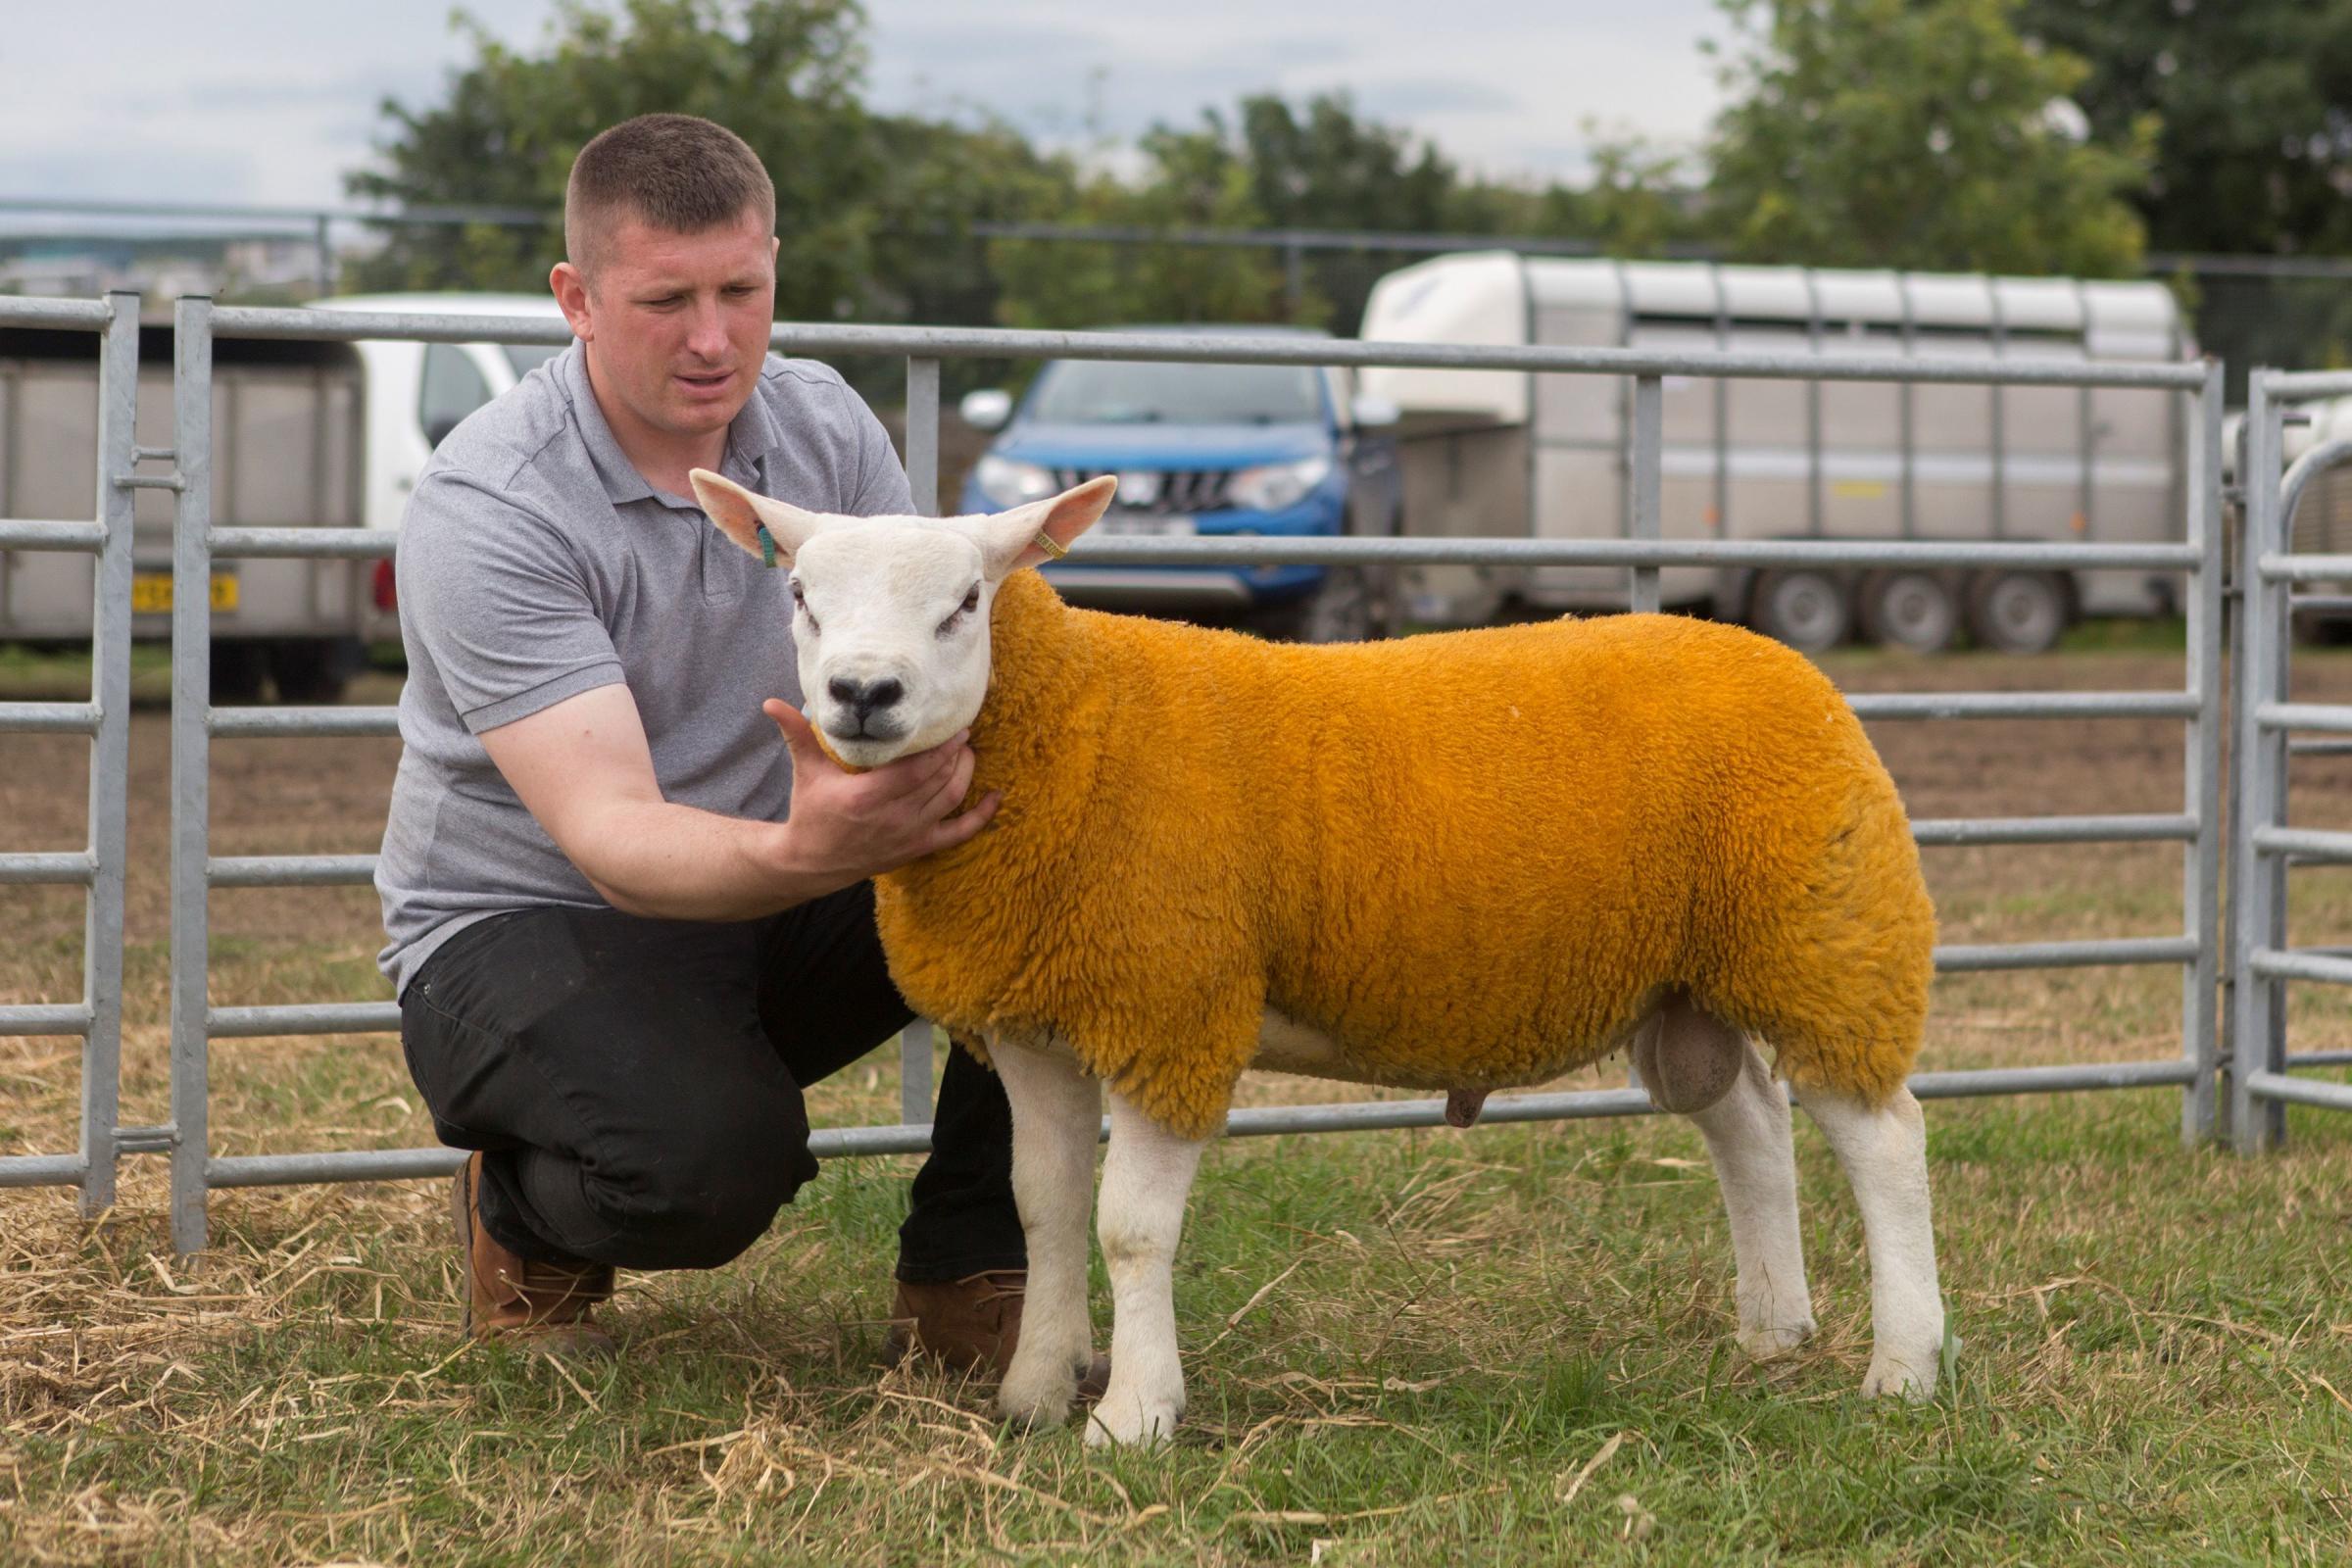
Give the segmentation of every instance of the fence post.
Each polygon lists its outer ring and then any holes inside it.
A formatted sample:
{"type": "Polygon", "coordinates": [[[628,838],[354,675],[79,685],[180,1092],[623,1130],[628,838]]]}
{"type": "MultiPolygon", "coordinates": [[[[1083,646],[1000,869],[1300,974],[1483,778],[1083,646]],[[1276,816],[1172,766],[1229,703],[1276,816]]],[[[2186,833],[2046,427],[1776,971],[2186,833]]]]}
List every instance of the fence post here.
{"type": "Polygon", "coordinates": [[[172,675],[171,757],[171,1091],[172,1127],[171,1223],[173,1250],[182,1254],[200,1250],[207,1241],[209,937],[206,863],[209,840],[209,738],[211,616],[212,300],[201,295],[178,299],[174,319],[174,447],[180,479],[173,529],[172,675]]]}
{"type": "Polygon", "coordinates": [[[2260,854],[2254,837],[2257,826],[2283,821],[2287,732],[2266,730],[2258,716],[2264,705],[2280,700],[2285,585],[2268,582],[2261,571],[2261,558],[2274,545],[2282,463],[2279,426],[2264,368],[2250,376],[2243,522],[2239,569],[2238,652],[2240,668],[2233,739],[2234,766],[2241,771],[2240,809],[2231,829],[2232,888],[2230,916],[2235,929],[2234,1025],[2228,1116],[2231,1144],[2244,1154],[2276,1147],[2283,1135],[2283,1104],[2249,1093],[2249,1079],[2260,1070],[2283,1070],[2270,1059],[2283,1001],[2283,980],[2255,972],[2254,956],[2280,936],[2271,919],[2283,894],[2284,858],[2260,854]]]}
{"type": "MultiPolygon", "coordinates": [[[[910,357],[907,362],[906,435],[907,476],[917,514],[926,516],[937,515],[941,362],[933,358],[910,357]]],[[[932,1122],[934,1098],[932,1027],[919,1018],[901,1033],[901,1122],[909,1126],[932,1122]]]]}
{"type": "MultiPolygon", "coordinates": [[[[1633,407],[1632,500],[1629,533],[1633,540],[1654,542],[1662,537],[1661,506],[1662,486],[1662,379],[1654,374],[1643,374],[1636,379],[1633,407]]],[[[1659,568],[1655,564],[1631,568],[1630,607],[1634,612],[1657,612],[1661,604],[1659,568]]]]}
{"type": "Polygon", "coordinates": [[[2204,384],[2194,396],[2194,417],[2187,425],[2184,457],[2187,540],[2199,550],[2199,564],[2186,602],[2186,684],[2199,701],[2196,714],[2184,727],[2184,813],[2195,822],[2195,835],[2183,858],[2184,934],[2197,943],[2197,956],[2183,966],[2183,1053],[2195,1070],[2183,1092],[2182,1138],[2191,1145],[2216,1139],[2220,1064],[2216,1038],[2220,966],[2221,793],[2220,760],[2225,736],[2222,680],[2226,560],[2222,504],[2223,366],[2208,358],[2204,384]]]}
{"type": "Polygon", "coordinates": [[[83,1055],[80,1213],[92,1218],[115,1201],[118,1169],[128,753],[128,692],[135,489],[125,484],[136,462],[135,430],[140,295],[111,290],[106,298],[109,318],[101,340],[95,516],[106,531],[93,578],[92,701],[98,712],[88,789],[88,838],[94,870],[85,904],[84,997],[92,1014],[83,1055]]]}

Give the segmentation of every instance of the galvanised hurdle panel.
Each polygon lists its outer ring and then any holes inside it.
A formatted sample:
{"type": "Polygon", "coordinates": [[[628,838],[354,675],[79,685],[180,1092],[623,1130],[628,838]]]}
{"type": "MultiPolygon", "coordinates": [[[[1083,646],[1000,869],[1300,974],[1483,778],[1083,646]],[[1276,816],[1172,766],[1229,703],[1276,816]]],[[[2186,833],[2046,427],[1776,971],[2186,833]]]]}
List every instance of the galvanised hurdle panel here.
{"type": "MultiPolygon", "coordinates": [[[[78,1187],[80,1213],[93,1217],[114,1203],[119,1154],[169,1148],[171,1129],[119,1127],[134,491],[170,482],[132,473],[139,459],[172,455],[134,446],[140,301],[137,293],[114,292],[97,302],[0,299],[0,327],[82,330],[98,334],[99,360],[95,521],[0,518],[0,550],[78,552],[94,556],[91,690],[85,703],[0,703],[0,733],[66,733],[91,736],[86,844],[79,852],[0,854],[0,884],[85,887],[82,997],[77,1003],[0,1005],[0,1036],[78,1035],[82,1038],[80,1148],[72,1155],[16,1154],[0,1157],[0,1187],[66,1185],[78,1187]]],[[[5,591],[5,560],[0,558],[0,591],[5,591]]],[[[0,450],[0,469],[14,455],[0,450]]]]}
{"type": "Polygon", "coordinates": [[[2352,735],[2352,704],[2298,704],[2291,700],[2292,617],[2301,610],[2342,607],[2341,595],[2297,593],[2300,586],[2339,584],[2352,576],[2352,558],[2294,552],[2292,526],[2298,503],[2319,473],[2352,460],[2352,442],[2335,441],[2314,448],[2281,474],[2283,429],[2291,401],[2352,394],[2352,373],[2285,373],[2258,368],[2250,378],[2246,422],[2245,512],[2238,581],[2242,592],[2234,737],[2239,803],[2232,830],[2230,1029],[2228,1128],[2235,1148],[2250,1152],[2275,1148],[2284,1140],[2284,1105],[2290,1102],[2352,1110],[2352,1085],[2290,1076],[2291,1068],[2352,1065],[2352,1051],[2289,1052],[2286,1025],[2285,981],[2352,986],[2352,959],[2344,951],[2290,946],[2286,897],[2287,871],[2292,865],[2352,863],[2352,833],[2293,828],[2289,823],[2288,761],[2293,754],[2343,754],[2342,741],[2296,741],[2295,732],[2352,735]]]}
{"type": "MultiPolygon", "coordinates": [[[[1921,845],[2177,842],[2183,847],[2184,920],[2179,935],[1938,948],[1936,967],[1944,973],[2120,964],[2177,964],[2182,977],[2181,1053],[2171,1059],[1922,1073],[1911,1084],[1922,1099],[2174,1085],[2183,1090],[2185,1137],[2212,1136],[2218,966],[2222,378],[2218,364],[2126,365],[1672,353],[1617,349],[1498,348],[1219,336],[781,324],[770,345],[784,353],[906,357],[908,368],[906,468],[918,503],[928,512],[936,494],[940,361],[967,357],[1491,369],[1633,377],[1635,486],[1626,538],[1600,540],[1249,538],[1082,540],[1072,559],[1107,564],[1491,564],[1625,567],[1633,606],[1656,606],[1659,568],[1669,565],[2128,569],[2183,574],[2189,637],[2183,685],[2174,691],[1885,694],[1850,699],[1864,719],[2173,717],[2186,727],[2182,809],[2178,814],[1964,818],[1914,823],[1921,845]],[[1666,376],[2174,389],[2193,407],[2182,426],[2187,512],[2182,542],[2152,544],[1664,540],[1660,526],[1661,389],[1666,376]]],[[[210,1041],[250,1036],[397,1031],[397,1007],[387,1003],[212,1008],[207,989],[205,895],[210,887],[367,882],[371,857],[209,858],[206,833],[207,748],[215,736],[397,734],[394,709],[209,709],[205,616],[186,613],[174,672],[173,964],[174,1246],[185,1251],[203,1245],[206,1198],[213,1188],[428,1176],[454,1170],[462,1155],[445,1149],[210,1156],[203,1109],[210,1041]]],[[[177,332],[183,443],[209,419],[209,353],[213,337],[565,344],[567,328],[545,320],[223,307],[183,299],[177,332]]],[[[387,557],[391,532],[209,527],[208,475],[188,473],[175,560],[184,605],[219,556],[387,557]]],[[[810,1149],[822,1158],[928,1150],[929,1031],[908,1031],[900,1124],[817,1130],[810,1149]]],[[[1235,1136],[1441,1125],[1443,1101],[1236,1109],[1226,1129],[1235,1136]]],[[[1653,1109],[1645,1092],[1628,1089],[1495,1098],[1481,1124],[1640,1114],[1653,1109]]]]}

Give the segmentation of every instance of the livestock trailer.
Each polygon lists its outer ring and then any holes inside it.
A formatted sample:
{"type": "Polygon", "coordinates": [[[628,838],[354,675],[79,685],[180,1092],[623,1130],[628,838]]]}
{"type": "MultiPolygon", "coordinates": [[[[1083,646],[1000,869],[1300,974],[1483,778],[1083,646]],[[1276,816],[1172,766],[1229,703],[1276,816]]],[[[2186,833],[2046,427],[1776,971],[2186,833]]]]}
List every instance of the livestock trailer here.
{"type": "MultiPolygon", "coordinates": [[[[1670,539],[1987,539],[2171,542],[2183,538],[2182,394],[2161,389],[1666,377],[1662,392],[1662,531],[1670,539]]],[[[1838,357],[2177,362],[2194,354],[2173,293],[2160,283],[1539,258],[1477,252],[1437,258],[1387,275],[1370,294],[1361,332],[1365,341],[1732,352],[1835,362],[1838,357]]],[[[1631,512],[1631,379],[1385,367],[1364,371],[1362,390],[1398,408],[1404,530],[1411,534],[1587,539],[1624,534],[1631,512]]],[[[1854,632],[1914,649],[1941,648],[1965,624],[1984,644],[2020,651],[2048,647],[2076,614],[2161,613],[2177,604],[2177,585],[2164,574],[2125,571],[1757,571],[1684,565],[1661,573],[1662,602],[1747,622],[1804,648],[1828,647],[1854,632]]],[[[1408,611],[1420,620],[1475,624],[1514,602],[1542,611],[1621,608],[1625,574],[1605,567],[1416,567],[1405,586],[1408,611]]]]}

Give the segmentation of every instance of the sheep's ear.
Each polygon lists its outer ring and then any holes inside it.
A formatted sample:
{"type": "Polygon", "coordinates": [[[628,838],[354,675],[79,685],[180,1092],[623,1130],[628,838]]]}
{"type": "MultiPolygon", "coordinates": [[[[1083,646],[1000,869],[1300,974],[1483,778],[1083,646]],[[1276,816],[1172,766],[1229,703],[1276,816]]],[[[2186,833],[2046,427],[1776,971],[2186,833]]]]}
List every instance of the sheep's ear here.
{"type": "Polygon", "coordinates": [[[1057,496],[975,520],[988,576],[999,579],[1012,572],[1053,559],[1102,516],[1118,487],[1115,476],[1103,475],[1057,496]],[[1051,540],[1054,548],[1048,549],[1040,540],[1051,540]]]}
{"type": "Polygon", "coordinates": [[[822,516],[757,494],[710,470],[696,468],[688,473],[695,495],[714,525],[727,537],[751,555],[764,558],[765,554],[758,530],[764,525],[773,541],[780,565],[789,565],[795,554],[827,520],[822,516]]]}

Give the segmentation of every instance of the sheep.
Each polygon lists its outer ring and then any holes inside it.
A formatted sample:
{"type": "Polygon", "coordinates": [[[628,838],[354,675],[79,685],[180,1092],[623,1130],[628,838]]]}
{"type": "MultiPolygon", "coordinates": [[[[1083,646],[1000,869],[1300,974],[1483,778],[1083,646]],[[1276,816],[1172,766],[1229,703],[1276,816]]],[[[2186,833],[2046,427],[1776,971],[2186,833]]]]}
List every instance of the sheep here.
{"type": "Polygon", "coordinates": [[[1787,1352],[1815,1330],[1802,1263],[1786,1080],[1837,1153],[1860,1204],[1873,1282],[1874,1348],[1863,1392],[1926,1398],[1945,1348],[1920,1107],[1904,1086],[1923,1034],[1936,924],[1901,801],[1849,707],[1805,658],[1741,628],[1643,613],[1314,648],[1067,607],[1034,570],[1101,517],[1115,486],[1108,478],[994,516],[851,519],[810,514],[698,469],[691,478],[710,520],[740,547],[790,564],[801,677],[821,743],[845,766],[873,766],[970,730],[974,794],[999,793],[999,814],[975,839],[877,877],[877,926],[906,999],[997,1068],[1013,1109],[1013,1181],[1031,1260],[1023,1331],[997,1396],[1006,1418],[1059,1424],[1090,1356],[1086,1231],[1102,1092],[1110,1103],[1098,1230],[1114,1293],[1110,1385],[1090,1417],[1089,1444],[1152,1442],[1172,1434],[1185,1400],[1171,1299],[1171,1261],[1196,1166],[1247,1067],[1442,1091],[1464,1123],[1489,1090],[1538,1083],[1625,1050],[1658,1103],[1696,1122],[1720,1178],[1736,1255],[1737,1343],[1756,1359],[1787,1352]]]}

